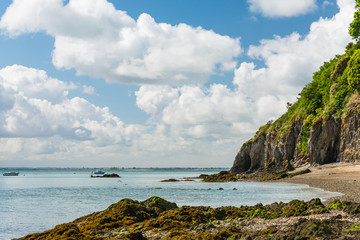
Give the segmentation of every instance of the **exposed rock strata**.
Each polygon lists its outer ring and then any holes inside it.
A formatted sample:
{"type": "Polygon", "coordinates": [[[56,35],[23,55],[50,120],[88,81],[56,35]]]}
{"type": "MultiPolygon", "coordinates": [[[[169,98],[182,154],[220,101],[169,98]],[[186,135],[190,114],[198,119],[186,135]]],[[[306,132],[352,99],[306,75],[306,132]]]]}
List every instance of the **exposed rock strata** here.
{"type": "Polygon", "coordinates": [[[358,93],[349,101],[347,114],[346,115],[342,122],[341,127],[340,150],[341,154],[340,155],[340,162],[355,162],[360,160],[360,128],[359,130],[360,124],[360,97],[358,93]]]}
{"type": "Polygon", "coordinates": [[[340,122],[336,121],[332,118],[315,123],[311,128],[309,141],[308,146],[309,159],[311,164],[325,164],[335,162],[339,159],[340,127],[340,122]]]}

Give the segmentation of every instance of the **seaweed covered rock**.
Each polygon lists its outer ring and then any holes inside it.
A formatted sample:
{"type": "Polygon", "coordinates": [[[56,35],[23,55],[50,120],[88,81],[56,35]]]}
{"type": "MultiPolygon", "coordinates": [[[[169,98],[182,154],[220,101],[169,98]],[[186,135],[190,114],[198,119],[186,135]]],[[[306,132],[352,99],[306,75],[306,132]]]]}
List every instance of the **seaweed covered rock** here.
{"type": "Polygon", "coordinates": [[[235,173],[232,171],[223,171],[219,173],[210,175],[206,175],[203,179],[204,182],[226,182],[247,181],[272,181],[286,178],[290,178],[299,175],[310,173],[312,171],[309,169],[301,170],[289,172],[283,169],[269,168],[262,168],[264,169],[259,169],[253,172],[239,173],[235,173]]]}
{"type": "Polygon", "coordinates": [[[160,213],[177,207],[177,205],[158,197],[152,197],[142,202],[129,199],[124,199],[108,207],[106,210],[87,215],[77,219],[71,223],[64,224],[56,226],[53,230],[47,231],[43,233],[30,235],[21,239],[72,239],[69,237],[74,237],[73,239],[104,239],[97,236],[103,235],[103,233],[111,231],[118,228],[129,226],[142,221],[158,217],[160,213]]]}
{"type": "Polygon", "coordinates": [[[173,178],[169,178],[171,179],[162,180],[159,182],[178,182],[179,180],[173,178]]]}
{"type": "Polygon", "coordinates": [[[243,177],[241,177],[236,175],[236,174],[226,171],[222,171],[216,174],[207,175],[203,177],[203,181],[206,182],[232,182],[237,181],[243,177]]]}
{"type": "Polygon", "coordinates": [[[78,239],[82,240],[115,239],[140,240],[147,239],[208,239],[212,240],[225,239],[335,239],[342,237],[346,239],[360,239],[360,229],[359,222],[360,204],[348,202],[335,201],[328,207],[324,206],[318,198],[307,202],[296,200],[286,203],[281,202],[267,205],[259,204],[254,206],[226,207],[215,208],[207,207],[195,207],[185,206],[178,208],[175,204],[158,197],[153,197],[142,202],[126,199],[112,205],[108,209],[82,217],[70,223],[62,224],[51,230],[26,236],[20,239],[41,239],[45,240],[56,239],[78,239]]]}
{"type": "Polygon", "coordinates": [[[335,209],[344,211],[351,214],[359,214],[360,212],[360,208],[359,204],[347,201],[344,201],[342,202],[338,200],[336,200],[330,204],[328,208],[331,209],[335,209]]]}

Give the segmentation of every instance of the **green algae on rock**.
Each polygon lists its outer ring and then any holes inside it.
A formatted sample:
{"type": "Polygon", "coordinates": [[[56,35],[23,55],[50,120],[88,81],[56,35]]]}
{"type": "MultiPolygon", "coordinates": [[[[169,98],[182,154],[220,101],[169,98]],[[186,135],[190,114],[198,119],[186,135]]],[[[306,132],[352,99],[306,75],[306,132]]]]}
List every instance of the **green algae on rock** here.
{"type": "Polygon", "coordinates": [[[62,224],[42,233],[31,234],[19,239],[96,239],[177,239],[282,239],[315,239],[321,237],[329,239],[336,239],[340,237],[346,237],[343,239],[360,239],[359,219],[360,204],[347,202],[335,201],[328,207],[324,206],[319,199],[314,199],[308,202],[296,200],[286,203],[281,202],[267,205],[258,204],[254,206],[228,207],[213,208],[207,207],[193,207],[187,206],[179,207],[175,204],[158,197],[153,197],[141,202],[129,199],[124,199],[104,210],[80,218],[70,223],[62,224]]]}
{"type": "Polygon", "coordinates": [[[307,169],[299,171],[289,172],[285,170],[271,169],[259,169],[255,171],[247,173],[235,173],[231,171],[223,171],[217,174],[207,175],[202,178],[204,182],[227,182],[248,181],[270,181],[294,177],[294,176],[306,174],[311,172],[311,170],[307,169]]]}

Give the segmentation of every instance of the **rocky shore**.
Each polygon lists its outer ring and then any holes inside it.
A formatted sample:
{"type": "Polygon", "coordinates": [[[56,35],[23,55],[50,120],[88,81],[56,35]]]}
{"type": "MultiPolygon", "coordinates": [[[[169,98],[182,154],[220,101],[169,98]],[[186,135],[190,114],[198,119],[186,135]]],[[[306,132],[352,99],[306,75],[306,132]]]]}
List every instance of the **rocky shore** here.
{"type": "MultiPolygon", "coordinates": [[[[342,193],[343,195],[335,198],[345,201],[360,202],[360,165],[355,163],[332,163],[318,166],[312,166],[308,165],[295,169],[292,171],[266,169],[248,173],[236,173],[229,171],[223,171],[217,174],[202,176],[203,180],[206,182],[220,182],[243,181],[277,181],[300,184],[304,184],[329,191],[342,193]]],[[[330,199],[325,201],[325,204],[327,204],[335,199],[330,199]]]]}
{"type": "Polygon", "coordinates": [[[258,204],[252,207],[244,206],[239,208],[231,207],[212,208],[208,207],[179,207],[175,204],[158,197],[153,197],[142,202],[126,199],[122,200],[103,211],[87,215],[72,222],[60,225],[51,230],[26,236],[20,239],[124,239],[130,240],[155,239],[266,239],[360,239],[360,204],[356,203],[335,201],[327,207],[317,198],[307,202],[295,200],[288,203],[275,203],[267,205],[258,204]]]}
{"type": "MultiPolygon", "coordinates": [[[[303,175],[298,175],[293,177],[280,180],[286,182],[302,184],[306,184],[312,187],[322,188],[322,189],[334,192],[339,192],[345,194],[342,196],[336,198],[346,201],[360,202],[360,165],[353,163],[334,163],[308,168],[312,171],[307,174],[303,175]]],[[[296,171],[303,170],[302,167],[296,171]]],[[[332,201],[331,199],[326,202],[332,201]]]]}

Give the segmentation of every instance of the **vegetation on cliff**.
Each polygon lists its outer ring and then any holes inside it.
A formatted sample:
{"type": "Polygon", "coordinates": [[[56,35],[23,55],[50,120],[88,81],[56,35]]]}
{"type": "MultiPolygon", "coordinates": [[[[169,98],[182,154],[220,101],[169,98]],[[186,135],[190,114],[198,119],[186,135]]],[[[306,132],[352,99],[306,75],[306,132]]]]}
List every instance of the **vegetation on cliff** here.
{"type": "Polygon", "coordinates": [[[286,113],[274,122],[262,126],[251,141],[258,139],[262,134],[269,135],[276,135],[277,138],[282,138],[289,133],[291,126],[300,121],[303,123],[301,129],[301,144],[298,146],[301,152],[307,154],[307,145],[309,138],[311,128],[315,123],[324,119],[332,117],[337,120],[341,119],[346,111],[346,106],[351,96],[360,89],[360,43],[355,44],[350,43],[345,54],[337,56],[328,62],[325,62],[313,76],[313,81],[304,87],[299,96],[298,101],[291,105],[286,113]]]}
{"type": "Polygon", "coordinates": [[[353,94],[360,90],[360,43],[358,40],[360,36],[360,0],[356,0],[356,11],[354,15],[354,21],[350,24],[349,33],[357,43],[349,43],[346,49],[345,54],[336,56],[328,62],[325,62],[313,76],[313,81],[306,85],[299,95],[298,101],[293,104],[288,104],[289,107],[287,112],[272,124],[267,124],[260,129],[255,138],[264,133],[269,134],[279,132],[278,137],[283,136],[297,120],[304,121],[301,131],[303,146],[299,147],[302,152],[307,153],[306,145],[309,135],[309,131],[312,125],[321,119],[332,117],[339,119],[344,116],[344,112],[346,112],[346,105],[353,94]]]}
{"type": "Polygon", "coordinates": [[[191,207],[187,206],[179,207],[172,203],[158,197],[153,197],[142,202],[126,199],[112,205],[108,209],[82,217],[70,223],[62,224],[51,230],[26,236],[20,239],[97,239],[194,239],[283,239],[309,239],[321,236],[330,239],[335,239],[341,236],[351,239],[358,239],[360,235],[360,228],[356,220],[359,216],[360,210],[360,204],[336,201],[328,207],[324,206],[319,199],[314,199],[308,202],[294,200],[288,203],[275,203],[268,205],[259,204],[252,206],[211,208],[207,207],[191,207]]]}

